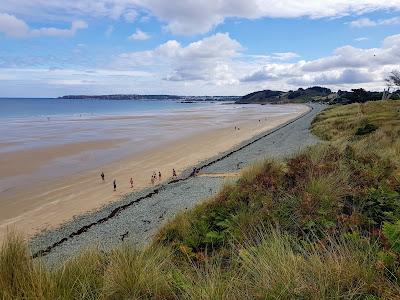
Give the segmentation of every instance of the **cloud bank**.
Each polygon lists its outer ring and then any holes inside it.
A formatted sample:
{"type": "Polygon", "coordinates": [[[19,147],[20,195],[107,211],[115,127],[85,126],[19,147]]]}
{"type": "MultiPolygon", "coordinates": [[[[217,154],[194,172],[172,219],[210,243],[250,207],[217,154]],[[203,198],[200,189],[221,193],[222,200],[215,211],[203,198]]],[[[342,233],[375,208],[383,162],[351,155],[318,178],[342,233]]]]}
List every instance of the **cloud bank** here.
{"type": "MultiPolygon", "coordinates": [[[[50,20],[59,19],[81,18],[88,15],[92,16],[107,17],[114,19],[122,18],[131,22],[143,11],[150,13],[165,23],[165,28],[175,34],[187,35],[205,33],[228,18],[235,17],[253,19],[266,17],[273,18],[291,18],[306,17],[314,19],[346,16],[352,14],[361,14],[381,10],[400,10],[400,0],[359,0],[355,1],[341,0],[308,1],[300,0],[283,0],[279,1],[271,0],[204,0],[200,1],[186,0],[174,1],[172,6],[170,1],[160,0],[82,0],[78,1],[60,0],[2,0],[1,12],[28,18],[36,17],[45,18],[50,20]]],[[[364,20],[353,24],[359,26],[356,24],[371,26],[373,21],[364,20]]]]}
{"type": "Polygon", "coordinates": [[[324,85],[336,88],[344,88],[359,84],[374,85],[378,87],[383,86],[386,74],[396,67],[400,59],[400,34],[386,37],[379,48],[359,48],[348,45],[335,49],[331,55],[313,60],[302,60],[296,53],[275,53],[265,56],[246,56],[243,52],[244,47],[236,40],[231,38],[228,33],[219,33],[184,46],[175,40],[171,40],[150,51],[123,53],[117,59],[119,65],[131,68],[153,68],[161,74],[160,80],[180,82],[201,82],[209,85],[249,87],[253,86],[278,87],[289,89],[301,86],[324,85]]]}

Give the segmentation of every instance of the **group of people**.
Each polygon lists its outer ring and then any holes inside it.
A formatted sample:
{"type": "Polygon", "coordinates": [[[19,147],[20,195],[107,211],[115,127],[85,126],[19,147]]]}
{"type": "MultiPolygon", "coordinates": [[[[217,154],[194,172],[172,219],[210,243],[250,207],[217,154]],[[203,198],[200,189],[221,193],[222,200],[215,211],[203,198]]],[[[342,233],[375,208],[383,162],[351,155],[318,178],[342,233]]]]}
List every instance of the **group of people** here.
{"type": "MultiPolygon", "coordinates": [[[[157,173],[154,171],[151,178],[151,184],[154,185],[157,179],[157,173]]],[[[158,181],[161,181],[162,176],[160,171],[158,171],[158,181]]]]}
{"type": "MultiPolygon", "coordinates": [[[[158,174],[154,171],[151,178],[151,184],[154,185],[158,176],[158,181],[161,182],[162,176],[161,172],[159,171],[158,170],[158,174]]],[[[113,181],[113,190],[116,191],[117,187],[117,183],[115,178],[113,181]]],[[[175,179],[176,179],[177,175],[176,171],[173,167],[172,173],[172,177],[175,179]]],[[[105,180],[105,175],[103,171],[102,171],[100,175],[103,183],[105,180]]],[[[131,188],[133,188],[134,184],[132,176],[129,181],[131,188]]]]}
{"type": "MultiPolygon", "coordinates": [[[[113,190],[116,191],[117,187],[116,179],[114,179],[113,182],[113,190]]],[[[100,175],[102,180],[103,183],[105,180],[105,175],[103,171],[102,171],[100,175]]],[[[131,187],[133,187],[133,180],[131,177],[131,187]]]]}

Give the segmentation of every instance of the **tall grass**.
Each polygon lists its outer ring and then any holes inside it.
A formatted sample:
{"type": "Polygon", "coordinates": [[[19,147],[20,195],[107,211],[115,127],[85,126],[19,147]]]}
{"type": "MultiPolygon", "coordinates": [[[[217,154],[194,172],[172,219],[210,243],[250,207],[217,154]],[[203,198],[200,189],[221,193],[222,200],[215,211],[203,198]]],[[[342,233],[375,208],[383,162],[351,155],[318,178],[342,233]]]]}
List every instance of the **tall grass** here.
{"type": "Polygon", "coordinates": [[[58,298],[65,299],[98,299],[101,294],[101,289],[104,283],[103,273],[107,264],[107,259],[102,252],[95,248],[90,249],[71,259],[55,270],[50,271],[50,278],[54,289],[54,293],[58,298]]]}
{"type": "Polygon", "coordinates": [[[174,294],[172,289],[169,257],[171,254],[167,249],[161,248],[150,248],[143,251],[138,250],[126,245],[110,252],[109,263],[104,273],[104,284],[102,289],[104,297],[108,299],[174,299],[174,294]]]}
{"type": "Polygon", "coordinates": [[[299,240],[288,234],[270,227],[256,230],[258,237],[249,237],[249,243],[237,243],[228,261],[218,254],[210,253],[208,260],[202,262],[187,260],[173,261],[170,250],[152,248],[140,251],[126,245],[107,254],[94,250],[90,250],[55,269],[47,269],[30,260],[24,242],[12,235],[8,237],[7,250],[0,253],[1,299],[200,299],[337,299],[396,299],[400,292],[399,286],[385,276],[385,269],[379,268],[378,246],[372,243],[366,238],[357,237],[339,238],[332,236],[325,236],[323,243],[304,239],[300,244],[299,240]]]}
{"type": "Polygon", "coordinates": [[[171,281],[172,275],[170,261],[171,252],[164,248],[148,248],[140,251],[131,247],[124,245],[106,254],[96,249],[89,249],[77,256],[61,264],[56,269],[46,267],[38,260],[32,261],[26,244],[22,238],[14,233],[10,233],[2,246],[0,253],[0,299],[7,299],[149,299],[176,299],[171,281]]]}
{"type": "Polygon", "coordinates": [[[242,265],[245,271],[246,283],[251,294],[260,299],[357,299],[361,297],[378,296],[378,288],[383,288],[390,294],[400,290],[389,282],[379,282],[385,286],[377,287],[376,285],[380,278],[374,267],[376,250],[374,246],[366,242],[361,246],[345,240],[338,240],[327,235],[324,239],[330,243],[326,245],[310,242],[300,244],[289,235],[274,230],[262,234],[259,244],[242,251],[241,256],[242,265]]]}
{"type": "Polygon", "coordinates": [[[43,265],[37,262],[32,261],[29,254],[28,249],[21,236],[15,233],[11,232],[6,240],[3,244],[0,251],[0,297],[3,299],[52,299],[54,296],[54,284],[51,278],[50,272],[44,269],[43,265]]]}

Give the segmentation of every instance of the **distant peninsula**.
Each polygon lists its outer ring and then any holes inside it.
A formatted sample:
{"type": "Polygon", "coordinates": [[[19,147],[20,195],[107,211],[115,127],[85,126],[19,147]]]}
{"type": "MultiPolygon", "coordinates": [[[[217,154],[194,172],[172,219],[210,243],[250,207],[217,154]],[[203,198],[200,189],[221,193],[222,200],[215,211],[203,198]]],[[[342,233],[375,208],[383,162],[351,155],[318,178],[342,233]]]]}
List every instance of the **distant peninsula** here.
{"type": "Polygon", "coordinates": [[[127,94],[114,94],[110,95],[66,95],[57,98],[60,99],[82,99],[82,100],[86,99],[91,100],[95,99],[99,100],[176,100],[184,102],[205,101],[236,101],[241,97],[237,96],[190,96],[168,95],[149,95],[127,94]]]}

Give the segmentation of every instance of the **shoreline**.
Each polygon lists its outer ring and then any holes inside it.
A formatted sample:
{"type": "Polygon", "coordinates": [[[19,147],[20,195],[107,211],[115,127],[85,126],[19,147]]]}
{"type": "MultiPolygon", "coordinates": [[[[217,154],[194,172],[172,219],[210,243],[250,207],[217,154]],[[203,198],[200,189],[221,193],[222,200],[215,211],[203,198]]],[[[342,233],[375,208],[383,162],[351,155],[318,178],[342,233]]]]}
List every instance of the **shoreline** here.
{"type": "Polygon", "coordinates": [[[176,213],[189,209],[198,203],[216,194],[226,181],[236,180],[230,175],[237,171],[237,161],[243,162],[241,169],[267,156],[272,157],[286,156],[294,153],[306,146],[317,143],[318,139],[311,134],[308,129],[313,119],[326,106],[316,105],[311,105],[311,109],[297,117],[272,129],[265,131],[221,154],[199,163],[195,166],[200,169],[201,176],[190,176],[191,169],[186,170],[181,179],[160,185],[155,188],[149,188],[129,194],[118,202],[111,203],[100,210],[82,215],[54,230],[48,231],[34,237],[29,244],[31,250],[35,257],[40,257],[46,264],[54,265],[71,257],[76,253],[88,247],[96,246],[105,251],[113,248],[121,243],[121,235],[127,236],[125,240],[135,246],[140,247],[146,245],[161,226],[168,220],[174,217],[176,213]],[[222,174],[229,174],[225,178],[222,174]]]}
{"type": "Polygon", "coordinates": [[[170,177],[170,171],[175,167],[178,174],[201,161],[208,159],[230,149],[243,142],[261,133],[269,130],[297,117],[308,110],[307,106],[302,106],[302,111],[270,119],[264,126],[254,125],[253,120],[249,122],[245,121],[240,123],[241,131],[236,135],[232,135],[233,128],[220,128],[196,134],[162,146],[162,151],[158,149],[152,149],[138,155],[117,161],[104,167],[107,183],[99,185],[99,170],[92,170],[75,177],[73,181],[69,179],[60,181],[55,185],[40,187],[34,193],[34,197],[30,198],[23,194],[14,195],[13,199],[3,200],[3,208],[4,203],[8,204],[8,212],[22,207],[22,212],[10,218],[3,218],[0,223],[0,241],[9,227],[15,227],[16,230],[24,232],[28,239],[46,230],[53,230],[65,223],[83,214],[90,213],[119,200],[133,192],[137,192],[149,187],[151,172],[161,165],[160,169],[163,175],[163,182],[170,177]],[[133,175],[135,188],[131,190],[128,186],[129,174],[133,174],[131,170],[139,173],[145,173],[142,177],[133,175]],[[117,178],[118,191],[113,193],[111,189],[111,180],[113,176],[117,178]],[[26,199],[16,204],[13,200],[18,198],[26,199]],[[211,143],[217,144],[210,148],[211,143]]]}

